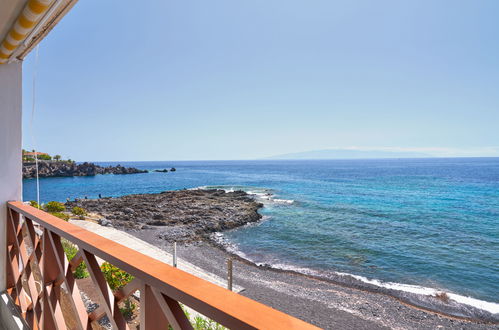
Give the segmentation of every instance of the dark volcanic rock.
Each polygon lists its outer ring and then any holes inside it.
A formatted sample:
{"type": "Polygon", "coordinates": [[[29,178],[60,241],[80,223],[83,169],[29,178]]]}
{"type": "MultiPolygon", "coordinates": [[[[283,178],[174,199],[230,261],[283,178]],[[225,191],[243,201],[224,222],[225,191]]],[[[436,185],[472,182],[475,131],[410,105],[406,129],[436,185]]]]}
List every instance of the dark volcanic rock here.
{"type": "MultiPolygon", "coordinates": [[[[146,173],[147,171],[134,168],[128,168],[120,165],[104,167],[91,163],[85,162],[81,164],[77,164],[73,162],[59,161],[38,161],[38,167],[39,177],[60,177],[83,176],[94,176],[98,174],[125,174],[146,173]]],[[[32,178],[36,177],[36,163],[23,163],[23,178],[32,178]]]]}
{"type": "Polygon", "coordinates": [[[72,201],[65,203],[69,209],[75,206],[84,207],[88,212],[98,213],[112,223],[113,227],[135,230],[153,230],[155,235],[169,241],[192,241],[207,237],[213,232],[231,229],[253,222],[259,221],[262,216],[256,211],[264,205],[255,201],[244,192],[240,191],[227,193],[222,190],[183,190],[179,191],[169,191],[158,194],[146,194],[130,195],[117,198],[95,199],[72,201]]]}

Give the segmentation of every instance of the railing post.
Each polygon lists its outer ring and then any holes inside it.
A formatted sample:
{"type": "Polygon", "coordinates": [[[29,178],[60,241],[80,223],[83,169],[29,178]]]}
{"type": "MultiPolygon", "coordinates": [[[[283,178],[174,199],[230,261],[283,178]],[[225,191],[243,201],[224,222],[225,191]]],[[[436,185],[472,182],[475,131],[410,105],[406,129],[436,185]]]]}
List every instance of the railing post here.
{"type": "Polygon", "coordinates": [[[140,293],[140,301],[141,304],[140,309],[140,330],[150,330],[157,329],[159,325],[160,328],[168,329],[169,322],[163,312],[162,308],[156,300],[152,291],[151,287],[142,283],[140,293]]]}
{"type": "Polygon", "coordinates": [[[174,242],[173,251],[173,258],[172,256],[173,260],[172,260],[173,262],[173,267],[177,267],[177,246],[176,242],[174,242]]]}
{"type": "Polygon", "coordinates": [[[232,291],[233,283],[233,265],[232,258],[229,258],[227,261],[227,289],[231,291],[232,291]]]}
{"type": "Polygon", "coordinates": [[[41,258],[42,270],[41,268],[42,276],[43,303],[42,314],[42,323],[44,329],[55,329],[64,324],[64,320],[59,302],[60,294],[60,283],[55,283],[60,274],[50,239],[50,231],[44,228],[42,239],[42,253],[41,258]]]}

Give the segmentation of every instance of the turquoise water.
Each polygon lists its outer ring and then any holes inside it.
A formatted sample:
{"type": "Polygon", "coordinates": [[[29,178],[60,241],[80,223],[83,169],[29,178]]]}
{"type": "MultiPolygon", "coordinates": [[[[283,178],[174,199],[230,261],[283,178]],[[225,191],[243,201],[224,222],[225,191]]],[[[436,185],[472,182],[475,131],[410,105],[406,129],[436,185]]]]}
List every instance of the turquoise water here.
{"type": "MultiPolygon", "coordinates": [[[[153,173],[129,175],[103,175],[92,177],[60,178],[41,179],[41,199],[45,201],[79,197],[116,196],[135,193],[152,193],[167,190],[208,186],[226,189],[242,189],[252,193],[266,205],[260,212],[265,216],[263,222],[225,233],[219,238],[236,252],[257,263],[272,265],[278,267],[326,274],[335,271],[363,276],[369,279],[408,284],[438,289],[491,302],[498,302],[499,284],[499,158],[452,159],[348,160],[308,161],[245,161],[155,162],[125,163],[121,164],[147,169],[177,167],[176,173],[153,173]]],[[[24,200],[35,199],[35,180],[24,180],[24,200]]]]}

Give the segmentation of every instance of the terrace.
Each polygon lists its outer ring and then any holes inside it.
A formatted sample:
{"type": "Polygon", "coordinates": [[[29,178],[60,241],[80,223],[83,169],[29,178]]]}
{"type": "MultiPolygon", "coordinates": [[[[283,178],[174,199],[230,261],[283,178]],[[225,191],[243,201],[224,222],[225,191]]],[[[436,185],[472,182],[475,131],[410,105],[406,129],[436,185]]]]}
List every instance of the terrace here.
{"type": "Polygon", "coordinates": [[[22,83],[22,60],[49,32],[72,7],[76,1],[70,0],[13,0],[0,3],[0,124],[0,261],[3,266],[0,270],[0,289],[2,296],[0,307],[0,327],[11,329],[41,328],[46,329],[93,329],[101,318],[106,316],[114,329],[125,329],[129,327],[118,305],[136,291],[140,291],[140,329],[172,328],[177,329],[192,329],[191,324],[184,313],[182,304],[227,327],[240,329],[259,328],[307,329],[315,327],[300,320],[154,259],[122,245],[60,219],[22,202],[22,83]],[[99,308],[89,313],[86,309],[73,273],[80,263],[85,263],[99,299],[99,308]],[[134,276],[134,280],[119,290],[112,291],[99,266],[97,258],[104,260],[134,276]],[[78,248],[77,255],[68,261],[63,249],[62,238],[68,241],[78,248]]]}

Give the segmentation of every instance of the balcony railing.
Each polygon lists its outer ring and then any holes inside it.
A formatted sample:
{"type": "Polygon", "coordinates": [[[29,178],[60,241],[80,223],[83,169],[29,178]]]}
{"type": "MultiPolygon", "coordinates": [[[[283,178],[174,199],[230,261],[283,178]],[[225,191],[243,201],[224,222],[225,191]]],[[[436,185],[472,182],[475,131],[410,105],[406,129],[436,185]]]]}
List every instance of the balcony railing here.
{"type": "Polygon", "coordinates": [[[193,329],[181,306],[180,302],[228,328],[241,329],[311,329],[315,327],[305,322],[211,283],[110,240],[88,231],[21,202],[9,202],[7,222],[7,290],[25,321],[33,328],[52,329],[88,329],[106,315],[114,329],[128,329],[128,325],[120,311],[118,304],[140,289],[140,329],[167,329],[169,324],[173,329],[193,329]],[[83,302],[73,272],[81,262],[85,263],[99,297],[99,308],[89,314],[83,302]],[[120,290],[113,292],[106,281],[97,261],[98,257],[133,275],[135,279],[120,290]],[[80,250],[72,260],[67,260],[60,238],[66,239],[80,250]]]}

